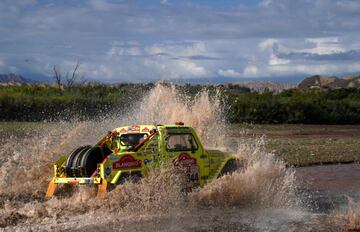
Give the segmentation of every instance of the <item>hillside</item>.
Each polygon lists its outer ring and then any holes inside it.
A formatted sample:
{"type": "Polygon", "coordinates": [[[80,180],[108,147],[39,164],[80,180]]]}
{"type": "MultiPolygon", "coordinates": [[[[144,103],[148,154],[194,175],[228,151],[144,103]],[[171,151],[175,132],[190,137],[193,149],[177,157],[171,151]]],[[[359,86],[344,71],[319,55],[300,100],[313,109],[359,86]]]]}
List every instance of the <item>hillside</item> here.
{"type": "Polygon", "coordinates": [[[304,79],[298,86],[299,89],[304,89],[325,88],[336,89],[345,88],[360,88],[360,76],[339,78],[335,76],[333,76],[327,77],[318,75],[314,75],[304,79]]]}
{"type": "Polygon", "coordinates": [[[18,83],[23,84],[27,83],[31,83],[34,82],[30,80],[23,77],[22,75],[18,74],[11,73],[9,74],[0,74],[0,83],[18,83]]]}

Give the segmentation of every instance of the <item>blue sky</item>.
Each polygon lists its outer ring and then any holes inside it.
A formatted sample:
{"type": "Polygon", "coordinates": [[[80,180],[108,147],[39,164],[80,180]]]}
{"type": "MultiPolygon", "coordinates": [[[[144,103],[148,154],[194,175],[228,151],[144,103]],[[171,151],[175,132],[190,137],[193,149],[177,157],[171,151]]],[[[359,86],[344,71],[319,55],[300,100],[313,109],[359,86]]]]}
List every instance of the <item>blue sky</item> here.
{"type": "Polygon", "coordinates": [[[64,73],[72,70],[76,62],[80,62],[80,72],[85,79],[103,82],[171,80],[178,79],[233,78],[238,81],[249,79],[275,79],[280,77],[291,83],[296,77],[303,77],[314,74],[343,76],[360,75],[360,1],[342,0],[289,0],[237,1],[233,0],[215,1],[158,0],[138,1],[93,0],[85,1],[18,0],[2,0],[0,4],[0,73],[14,72],[33,77],[38,76],[51,76],[53,66],[57,65],[64,73]]]}

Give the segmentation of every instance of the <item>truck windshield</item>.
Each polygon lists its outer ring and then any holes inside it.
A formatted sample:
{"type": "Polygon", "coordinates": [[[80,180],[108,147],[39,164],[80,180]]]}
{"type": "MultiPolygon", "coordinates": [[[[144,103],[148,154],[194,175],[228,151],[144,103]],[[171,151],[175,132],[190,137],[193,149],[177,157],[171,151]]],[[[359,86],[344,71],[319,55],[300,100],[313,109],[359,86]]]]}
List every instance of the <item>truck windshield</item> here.
{"type": "Polygon", "coordinates": [[[143,141],[148,135],[145,133],[138,133],[134,134],[122,134],[120,137],[120,144],[123,146],[131,147],[135,146],[143,141]]]}
{"type": "Polygon", "coordinates": [[[169,135],[166,139],[166,149],[169,151],[193,151],[198,149],[198,146],[192,134],[189,134],[185,133],[183,134],[169,134],[169,135]]]}

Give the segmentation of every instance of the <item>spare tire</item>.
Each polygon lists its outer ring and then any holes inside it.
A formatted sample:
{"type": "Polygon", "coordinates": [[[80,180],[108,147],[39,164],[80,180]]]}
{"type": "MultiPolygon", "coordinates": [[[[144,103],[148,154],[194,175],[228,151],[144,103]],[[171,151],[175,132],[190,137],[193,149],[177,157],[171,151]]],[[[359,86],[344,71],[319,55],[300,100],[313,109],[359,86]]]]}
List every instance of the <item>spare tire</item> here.
{"type": "Polygon", "coordinates": [[[76,154],[73,160],[72,165],[72,176],[75,177],[81,177],[80,168],[80,163],[82,158],[84,154],[92,148],[93,147],[90,146],[86,147],[76,154]]]}
{"type": "Polygon", "coordinates": [[[83,154],[81,158],[80,165],[80,175],[83,177],[89,177],[96,171],[97,165],[97,164],[102,162],[104,158],[104,153],[102,148],[97,146],[95,146],[86,151],[87,152],[83,154]]]}
{"type": "Polygon", "coordinates": [[[75,155],[71,164],[70,173],[70,177],[80,177],[78,169],[79,169],[80,161],[82,155],[90,149],[91,149],[91,146],[86,146],[75,155]]]}
{"type": "Polygon", "coordinates": [[[87,146],[82,146],[75,149],[71,152],[67,159],[65,163],[65,170],[66,174],[68,177],[72,176],[73,171],[72,170],[72,166],[75,156],[84,149],[86,148],[90,148],[92,146],[88,145],[85,145],[87,146]]]}

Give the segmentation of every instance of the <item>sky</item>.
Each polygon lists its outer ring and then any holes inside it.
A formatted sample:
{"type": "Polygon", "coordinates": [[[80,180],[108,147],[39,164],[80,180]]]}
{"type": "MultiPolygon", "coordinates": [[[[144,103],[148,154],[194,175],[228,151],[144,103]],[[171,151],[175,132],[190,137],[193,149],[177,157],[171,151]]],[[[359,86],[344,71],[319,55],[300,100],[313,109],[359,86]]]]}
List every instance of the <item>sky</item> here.
{"type": "Polygon", "coordinates": [[[0,73],[18,73],[31,78],[52,77],[54,64],[64,74],[72,71],[76,63],[80,63],[79,73],[87,80],[109,83],[118,82],[147,82],[159,80],[200,80],[205,78],[230,79],[238,81],[253,79],[284,80],[291,83],[297,78],[316,74],[331,76],[360,75],[360,1],[356,0],[245,0],[241,1],[229,0],[190,1],[184,0],[149,0],[145,1],[85,0],[72,1],[68,0],[1,0],[0,5],[0,73]]]}

